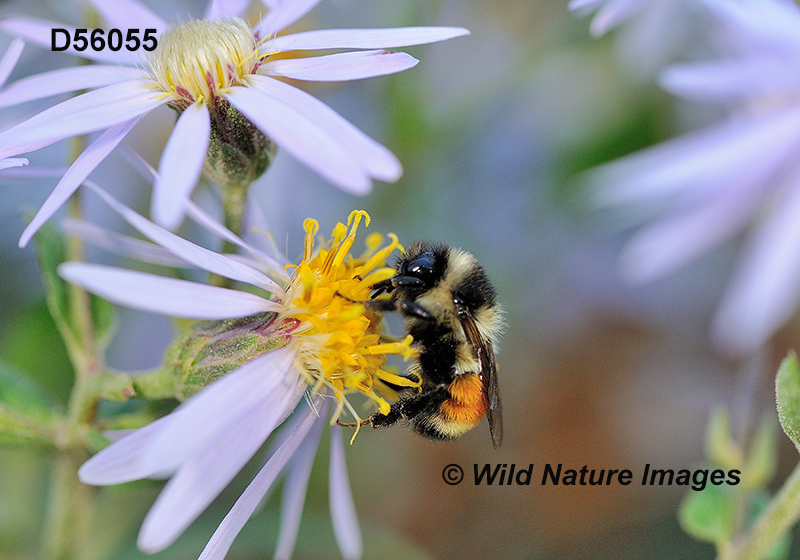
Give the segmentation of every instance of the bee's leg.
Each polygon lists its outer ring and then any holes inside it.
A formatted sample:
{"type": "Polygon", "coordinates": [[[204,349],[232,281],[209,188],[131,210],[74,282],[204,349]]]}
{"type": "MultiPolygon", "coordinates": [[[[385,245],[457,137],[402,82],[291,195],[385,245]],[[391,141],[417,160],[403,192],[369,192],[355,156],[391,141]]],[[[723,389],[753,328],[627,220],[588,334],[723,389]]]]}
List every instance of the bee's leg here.
{"type": "Polygon", "coordinates": [[[371,300],[361,303],[374,311],[385,313],[397,310],[397,304],[394,300],[388,299],[381,299],[379,300],[371,300]]]}
{"type": "Polygon", "coordinates": [[[376,413],[374,414],[364,421],[366,423],[374,428],[382,428],[392,426],[396,424],[404,418],[399,402],[393,404],[388,414],[384,415],[380,413],[376,413]]]}
{"type": "Polygon", "coordinates": [[[375,311],[382,312],[388,312],[398,310],[398,305],[394,300],[388,299],[374,300],[360,301],[354,300],[338,292],[334,294],[352,303],[361,304],[375,311]]]}
{"type": "Polygon", "coordinates": [[[336,423],[338,426],[350,428],[355,428],[360,426],[369,425],[371,419],[366,419],[359,422],[342,422],[341,420],[337,420],[336,423]]]}
{"type": "Polygon", "coordinates": [[[421,305],[413,301],[405,300],[379,299],[381,300],[372,300],[365,302],[359,302],[375,311],[382,312],[389,312],[398,310],[404,315],[410,317],[415,317],[428,320],[432,319],[432,315],[421,305]]]}
{"type": "Polygon", "coordinates": [[[433,318],[432,317],[431,313],[421,305],[415,302],[408,300],[401,300],[396,303],[396,307],[406,316],[419,318],[428,320],[433,318]]]}
{"type": "Polygon", "coordinates": [[[359,303],[375,311],[382,312],[388,312],[398,310],[405,315],[411,317],[415,317],[428,320],[433,318],[431,313],[418,303],[408,300],[402,300],[398,301],[391,299],[387,299],[360,301],[353,300],[337,291],[336,295],[352,303],[359,303]]]}
{"type": "Polygon", "coordinates": [[[369,287],[374,291],[371,297],[373,299],[378,296],[384,293],[391,293],[394,289],[391,278],[376,283],[369,287]]]}
{"type": "Polygon", "coordinates": [[[423,412],[432,412],[438,408],[442,402],[448,398],[448,394],[446,390],[446,386],[442,385],[425,391],[413,396],[403,398],[392,405],[388,414],[384,415],[380,413],[376,413],[369,417],[365,422],[371,425],[375,428],[389,427],[403,420],[411,420],[423,412]]]}

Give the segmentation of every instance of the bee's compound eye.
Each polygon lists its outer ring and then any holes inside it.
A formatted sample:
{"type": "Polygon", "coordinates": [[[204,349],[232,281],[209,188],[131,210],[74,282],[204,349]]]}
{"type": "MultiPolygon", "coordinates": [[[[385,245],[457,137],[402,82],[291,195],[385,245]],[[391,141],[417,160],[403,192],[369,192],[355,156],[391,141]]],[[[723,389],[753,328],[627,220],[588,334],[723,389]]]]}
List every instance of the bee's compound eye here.
{"type": "Polygon", "coordinates": [[[408,262],[406,268],[406,274],[409,276],[413,276],[425,280],[430,278],[433,276],[435,263],[435,256],[430,252],[425,252],[408,262]]]}

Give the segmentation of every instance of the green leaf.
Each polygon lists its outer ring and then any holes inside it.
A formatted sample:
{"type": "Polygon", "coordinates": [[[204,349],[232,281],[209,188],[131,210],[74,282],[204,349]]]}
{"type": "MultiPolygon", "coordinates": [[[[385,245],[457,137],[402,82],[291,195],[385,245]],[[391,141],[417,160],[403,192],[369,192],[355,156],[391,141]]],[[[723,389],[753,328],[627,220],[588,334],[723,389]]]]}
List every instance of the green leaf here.
{"type": "Polygon", "coordinates": [[[74,380],[74,373],[65,345],[46,305],[42,302],[33,306],[27,306],[0,322],[0,359],[10,366],[24,373],[34,382],[66,406],[74,380]]]}
{"type": "Polygon", "coordinates": [[[713,543],[719,546],[732,540],[735,527],[736,510],[733,495],[721,487],[715,486],[707,486],[703,491],[691,491],[682,502],[679,511],[679,521],[684,531],[691,536],[697,539],[713,543]]]}
{"type": "Polygon", "coordinates": [[[742,470],[743,482],[747,489],[761,488],[767,485],[774,475],[777,463],[777,436],[778,432],[772,417],[765,415],[751,444],[746,462],[742,470]]]}
{"type": "Polygon", "coordinates": [[[742,470],[743,461],[742,452],[731,436],[730,416],[727,409],[720,407],[713,410],[710,417],[706,432],[706,451],[707,455],[712,462],[719,465],[727,470],[736,469],[742,470]]]}
{"type": "Polygon", "coordinates": [[[778,370],[776,378],[776,395],[778,416],[783,430],[800,451],[800,366],[795,352],[791,351],[783,361],[778,370]]]}
{"type": "Polygon", "coordinates": [[[47,446],[52,445],[51,428],[55,418],[55,411],[58,407],[57,403],[51,398],[39,387],[23,374],[0,361],[0,444],[11,445],[20,445],[33,444],[47,446]]]}
{"type": "MultiPolygon", "coordinates": [[[[59,276],[57,270],[58,266],[66,260],[67,251],[66,246],[66,240],[62,234],[51,225],[46,224],[35,234],[36,253],[45,288],[48,307],[52,316],[63,336],[69,336],[72,340],[64,340],[68,345],[73,341],[80,341],[80,332],[72,322],[70,310],[70,285],[59,276]]],[[[116,308],[110,303],[96,296],[89,294],[94,334],[102,350],[108,344],[116,324],[116,308]]]]}
{"type": "MultiPolygon", "coordinates": [[[[57,271],[58,265],[64,262],[66,253],[63,238],[53,226],[46,224],[34,236],[37,258],[45,290],[48,307],[53,318],[60,330],[70,329],[69,320],[69,307],[68,284],[58,276],[57,271]]],[[[72,332],[73,338],[76,333],[72,332]]]]}

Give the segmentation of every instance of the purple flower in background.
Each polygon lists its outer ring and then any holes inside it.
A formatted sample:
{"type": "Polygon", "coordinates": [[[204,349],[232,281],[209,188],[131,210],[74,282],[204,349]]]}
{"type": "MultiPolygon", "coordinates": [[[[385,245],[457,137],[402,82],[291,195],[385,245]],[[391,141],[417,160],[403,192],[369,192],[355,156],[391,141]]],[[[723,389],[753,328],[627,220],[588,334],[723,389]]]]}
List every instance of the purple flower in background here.
{"type": "Polygon", "coordinates": [[[598,188],[597,201],[607,205],[660,206],[661,214],[639,230],[625,247],[621,259],[622,273],[633,282],[646,283],[666,276],[741,233],[747,234],[735,271],[713,321],[712,336],[719,345],[734,353],[753,352],[769,339],[792,315],[800,302],[800,138],[800,10],[795,2],[780,0],[739,0],[724,2],[710,1],[706,3],[718,26],[719,38],[727,53],[712,59],[675,66],[664,71],[660,81],[663,88],[685,99],[720,105],[729,110],[729,116],[717,123],[596,169],[591,175],[598,188]]]}
{"type": "Polygon", "coordinates": [[[619,26],[617,47],[624,63],[623,70],[627,70],[631,77],[637,78],[644,74],[650,76],[665,63],[672,60],[692,42],[692,29],[698,18],[698,8],[703,0],[571,0],[568,5],[568,9],[579,14],[594,13],[590,25],[590,31],[593,36],[600,37],[619,26]]]}

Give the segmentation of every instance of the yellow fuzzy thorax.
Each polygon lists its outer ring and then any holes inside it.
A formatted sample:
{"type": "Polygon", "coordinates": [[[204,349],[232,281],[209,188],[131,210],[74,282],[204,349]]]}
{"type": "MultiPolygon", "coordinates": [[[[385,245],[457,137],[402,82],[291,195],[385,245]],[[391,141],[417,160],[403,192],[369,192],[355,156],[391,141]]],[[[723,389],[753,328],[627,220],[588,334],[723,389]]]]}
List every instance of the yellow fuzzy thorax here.
{"type": "Polygon", "coordinates": [[[396,271],[385,266],[386,259],[396,248],[402,250],[395,235],[389,234],[390,242],[385,245],[383,235],[372,233],[366,240],[367,250],[357,258],[349,254],[362,218],[369,225],[369,215],[362,211],[354,211],[349,216],[347,225],[339,223],[334,227],[331,239],[315,247],[314,237],[318,230],[318,223],[310,218],[304,222],[305,244],[303,257],[286,289],[284,318],[298,323],[294,333],[299,341],[299,365],[316,391],[325,386],[332,388],[339,401],[339,413],[347,403],[345,397],[348,393],[361,392],[375,401],[380,412],[389,413],[390,404],[374,391],[382,388],[382,380],[395,385],[413,387],[419,384],[382,369],[388,353],[400,355],[406,360],[416,353],[411,347],[413,340],[409,335],[401,342],[381,343],[382,316],[360,303],[369,299],[371,286],[392,276],[396,271]]]}

